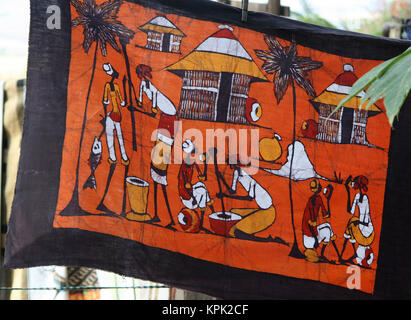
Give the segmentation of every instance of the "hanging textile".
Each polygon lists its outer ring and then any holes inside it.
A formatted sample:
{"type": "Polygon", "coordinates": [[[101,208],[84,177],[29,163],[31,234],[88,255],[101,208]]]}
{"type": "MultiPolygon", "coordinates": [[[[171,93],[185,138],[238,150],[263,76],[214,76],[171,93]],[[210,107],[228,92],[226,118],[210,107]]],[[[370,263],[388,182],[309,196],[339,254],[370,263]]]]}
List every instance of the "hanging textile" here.
{"type": "Polygon", "coordinates": [[[241,23],[241,10],[219,3],[202,0],[101,1],[89,0],[55,1],[57,9],[47,11],[48,1],[31,1],[31,22],[27,101],[18,180],[6,245],[6,266],[12,268],[45,265],[74,265],[110,271],[127,276],[158,282],[220,298],[385,298],[410,296],[409,278],[411,259],[407,237],[410,227],[408,211],[409,147],[409,99],[391,131],[383,101],[376,101],[366,109],[359,107],[363,92],[332,113],[358,78],[379,64],[401,53],[410,46],[410,42],[386,39],[315,26],[268,14],[250,12],[246,23],[241,23]]]}

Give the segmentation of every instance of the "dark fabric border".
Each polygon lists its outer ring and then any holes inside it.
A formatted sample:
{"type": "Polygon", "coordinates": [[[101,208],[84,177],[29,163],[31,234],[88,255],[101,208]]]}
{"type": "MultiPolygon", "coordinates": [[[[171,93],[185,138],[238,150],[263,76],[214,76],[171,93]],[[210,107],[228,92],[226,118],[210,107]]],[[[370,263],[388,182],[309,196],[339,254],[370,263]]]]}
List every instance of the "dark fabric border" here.
{"type": "Polygon", "coordinates": [[[411,168],[410,164],[411,154],[411,146],[410,142],[411,136],[411,92],[402,108],[398,118],[394,123],[391,133],[391,140],[389,152],[389,161],[387,173],[383,218],[380,236],[380,254],[376,276],[375,293],[389,298],[394,297],[399,299],[403,298],[407,299],[411,299],[411,250],[409,237],[411,233],[411,188],[410,184],[411,178],[411,168]]]}
{"type": "MultiPolygon", "coordinates": [[[[411,265],[411,251],[407,238],[410,233],[411,225],[408,213],[410,207],[409,186],[410,168],[407,163],[411,155],[409,143],[411,114],[408,109],[411,102],[409,98],[401,114],[392,136],[379,261],[374,295],[367,294],[315,281],[298,279],[277,275],[243,270],[197,259],[177,253],[144,245],[137,242],[97,233],[73,229],[52,229],[52,223],[54,216],[60,176],[61,152],[64,140],[68,76],[70,60],[70,18],[69,1],[63,0],[46,1],[31,0],[30,48],[27,93],[22,151],[12,215],[7,237],[5,266],[9,268],[20,268],[47,265],[81,266],[102,269],[133,277],[159,282],[189,290],[198,291],[224,299],[372,299],[411,298],[411,289],[409,285],[411,265]],[[46,29],[47,7],[53,4],[60,6],[62,14],[62,30],[50,30],[46,29]]],[[[240,24],[240,10],[217,3],[201,0],[173,0],[171,9],[167,0],[140,1],[145,5],[151,5],[163,10],[176,10],[182,14],[209,20],[229,23],[280,36],[288,40],[293,36],[298,43],[332,53],[364,59],[388,59],[409,47],[409,42],[388,40],[303,24],[287,19],[265,14],[250,13],[248,24],[240,24]],[[324,41],[323,37],[333,36],[332,41],[324,41]],[[350,47],[342,44],[355,41],[350,47]]]]}
{"type": "MultiPolygon", "coordinates": [[[[70,1],[59,0],[38,1],[34,0],[29,2],[31,19],[30,26],[26,97],[24,113],[23,132],[21,144],[21,152],[11,216],[9,223],[6,241],[5,267],[10,259],[23,248],[31,246],[33,241],[40,235],[52,233],[52,224],[56,207],[59,187],[59,179],[66,123],[67,93],[71,46],[71,27],[70,1]],[[51,16],[47,12],[47,8],[52,5],[57,5],[61,11],[61,29],[47,29],[47,19],[51,16]]],[[[28,267],[29,261],[19,261],[20,267],[28,267]]]]}

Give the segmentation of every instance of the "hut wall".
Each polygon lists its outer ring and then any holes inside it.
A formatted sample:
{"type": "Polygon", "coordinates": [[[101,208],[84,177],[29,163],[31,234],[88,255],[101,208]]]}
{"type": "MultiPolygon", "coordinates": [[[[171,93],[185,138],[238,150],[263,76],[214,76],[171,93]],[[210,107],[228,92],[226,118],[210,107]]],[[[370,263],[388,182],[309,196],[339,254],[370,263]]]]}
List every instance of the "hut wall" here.
{"type": "MultiPolygon", "coordinates": [[[[221,73],[202,71],[185,71],[182,88],[179,109],[179,117],[189,119],[211,121],[223,121],[218,119],[218,112],[224,109],[217,110],[219,97],[221,88],[221,73]]],[[[246,101],[248,97],[251,77],[245,75],[233,74],[231,82],[227,85],[229,94],[228,105],[225,112],[224,121],[241,124],[248,124],[246,117],[246,101]]]]}
{"type": "Polygon", "coordinates": [[[239,74],[234,74],[232,79],[230,104],[228,110],[227,121],[234,123],[247,124],[248,122],[246,118],[246,101],[248,97],[251,80],[250,76],[239,74]]]}
{"type": "Polygon", "coordinates": [[[322,141],[334,143],[341,143],[341,121],[343,110],[343,108],[337,111],[327,120],[331,113],[335,108],[335,106],[325,104],[321,104],[319,108],[319,121],[317,139],[322,141]]]}
{"type": "MultiPolygon", "coordinates": [[[[331,105],[322,104],[319,108],[319,121],[317,139],[322,141],[334,143],[342,143],[342,119],[345,108],[342,108],[333,114],[330,119],[326,120],[330,115],[335,108],[335,106],[331,105]]],[[[351,135],[350,143],[354,144],[358,144],[369,145],[366,137],[366,128],[367,124],[368,114],[366,110],[354,110],[353,117],[353,125],[351,135]]]]}
{"type": "Polygon", "coordinates": [[[352,134],[351,143],[356,144],[368,144],[366,137],[366,128],[368,116],[368,112],[365,110],[354,110],[354,115],[353,130],[352,134]]]}
{"type": "Polygon", "coordinates": [[[147,41],[146,48],[157,51],[169,52],[176,53],[180,53],[180,48],[181,42],[183,37],[181,36],[170,34],[166,34],[150,30],[147,33],[147,41]],[[165,42],[166,36],[169,36],[170,41],[165,42]]]}
{"type": "Polygon", "coordinates": [[[180,47],[182,40],[183,37],[181,36],[175,35],[171,35],[170,48],[170,52],[175,53],[180,53],[180,47]]]}
{"type": "Polygon", "coordinates": [[[158,32],[152,31],[148,31],[147,34],[147,41],[146,48],[149,49],[153,50],[160,51],[162,50],[162,46],[163,34],[158,32]]]}
{"type": "Polygon", "coordinates": [[[184,75],[179,108],[179,117],[189,119],[198,120],[215,121],[217,113],[216,110],[216,105],[218,97],[218,92],[220,80],[220,73],[204,71],[191,71],[187,70],[184,75]]]}

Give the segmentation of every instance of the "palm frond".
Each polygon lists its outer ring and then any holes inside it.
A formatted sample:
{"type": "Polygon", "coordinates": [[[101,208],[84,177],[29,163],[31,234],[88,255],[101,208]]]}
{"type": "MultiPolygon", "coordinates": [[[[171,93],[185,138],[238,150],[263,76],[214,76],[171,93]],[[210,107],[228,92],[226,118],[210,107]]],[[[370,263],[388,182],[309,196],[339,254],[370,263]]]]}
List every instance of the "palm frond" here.
{"type": "Polygon", "coordinates": [[[297,45],[295,41],[291,41],[290,45],[285,47],[274,37],[266,35],[264,39],[268,47],[269,51],[259,50],[255,50],[256,56],[264,62],[262,66],[263,70],[269,74],[273,74],[274,92],[278,104],[281,101],[287,90],[290,83],[293,81],[305,91],[309,96],[315,96],[315,90],[308,76],[308,72],[319,68],[323,65],[322,62],[312,60],[310,57],[298,56],[297,45]]]}
{"type": "Polygon", "coordinates": [[[107,43],[118,52],[122,52],[117,42],[116,38],[129,41],[133,37],[135,33],[123,25],[118,19],[118,14],[120,7],[123,3],[123,0],[110,0],[105,2],[100,5],[96,4],[95,0],[85,0],[81,2],[77,0],[71,0],[71,3],[80,16],[76,18],[72,21],[72,27],[83,26],[84,30],[83,49],[87,54],[93,42],[99,45],[102,56],[107,56],[107,43]]]}
{"type": "Polygon", "coordinates": [[[391,126],[398,115],[411,89],[411,48],[409,48],[401,54],[376,66],[357,80],[352,87],[346,98],[341,101],[329,116],[329,118],[351,99],[356,96],[364,89],[366,93],[361,99],[360,109],[365,104],[365,109],[367,109],[378,100],[383,98],[388,119],[391,126]]]}

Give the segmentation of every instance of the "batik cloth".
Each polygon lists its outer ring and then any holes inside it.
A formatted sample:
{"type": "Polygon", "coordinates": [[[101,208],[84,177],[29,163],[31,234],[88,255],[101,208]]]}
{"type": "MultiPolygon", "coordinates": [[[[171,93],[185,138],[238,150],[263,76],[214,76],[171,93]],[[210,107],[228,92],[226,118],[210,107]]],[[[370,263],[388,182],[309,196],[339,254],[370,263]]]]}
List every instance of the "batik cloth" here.
{"type": "Polygon", "coordinates": [[[410,297],[411,252],[408,238],[411,226],[409,214],[410,98],[405,104],[393,131],[388,122],[383,101],[376,101],[366,109],[359,106],[363,91],[337,110],[336,106],[346,96],[357,79],[379,64],[400,54],[410,46],[410,42],[381,38],[310,25],[268,14],[250,12],[247,22],[241,22],[241,10],[211,1],[195,0],[109,1],[89,0],[55,1],[57,7],[47,10],[49,1],[31,1],[30,50],[24,132],[17,185],[6,245],[6,266],[13,268],[46,265],[84,266],[167,284],[221,298],[379,298],[410,297]]]}

